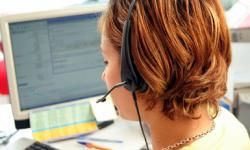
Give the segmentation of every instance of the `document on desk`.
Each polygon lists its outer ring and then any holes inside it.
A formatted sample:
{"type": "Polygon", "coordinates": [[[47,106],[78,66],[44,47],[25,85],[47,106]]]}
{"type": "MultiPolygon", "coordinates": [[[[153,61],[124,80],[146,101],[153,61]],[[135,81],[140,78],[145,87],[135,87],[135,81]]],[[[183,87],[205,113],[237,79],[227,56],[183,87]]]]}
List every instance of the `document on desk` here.
{"type": "Polygon", "coordinates": [[[95,117],[93,115],[91,106],[89,102],[81,102],[83,103],[79,103],[73,104],[69,106],[60,106],[54,107],[38,110],[36,110],[30,113],[30,121],[32,132],[33,137],[35,140],[42,141],[55,141],[77,136],[85,133],[89,133],[97,130],[98,129],[95,117]]]}
{"type": "Polygon", "coordinates": [[[113,103],[110,96],[109,95],[106,99],[105,103],[96,103],[96,100],[102,97],[99,97],[90,101],[92,108],[94,114],[97,121],[100,122],[104,121],[113,120],[117,118],[117,114],[113,103]]]}

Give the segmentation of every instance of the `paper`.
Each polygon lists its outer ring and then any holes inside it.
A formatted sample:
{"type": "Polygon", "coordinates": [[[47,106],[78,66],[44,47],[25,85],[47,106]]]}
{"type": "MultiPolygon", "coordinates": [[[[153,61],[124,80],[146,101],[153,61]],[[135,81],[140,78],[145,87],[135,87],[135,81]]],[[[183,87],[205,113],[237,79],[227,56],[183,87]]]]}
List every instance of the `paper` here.
{"type": "Polygon", "coordinates": [[[99,99],[98,98],[91,100],[91,104],[93,111],[93,112],[95,116],[97,121],[100,122],[104,121],[113,120],[117,118],[117,114],[115,110],[114,105],[110,97],[107,97],[107,100],[105,102],[101,102],[97,103],[95,102],[99,99]]]}
{"type": "Polygon", "coordinates": [[[97,124],[90,105],[89,102],[81,102],[83,103],[79,103],[73,104],[69,106],[64,106],[52,107],[40,110],[38,110],[31,112],[30,117],[30,121],[32,132],[33,137],[35,140],[42,141],[52,141],[59,140],[71,137],[77,136],[84,133],[88,133],[94,131],[98,129],[97,124]]]}

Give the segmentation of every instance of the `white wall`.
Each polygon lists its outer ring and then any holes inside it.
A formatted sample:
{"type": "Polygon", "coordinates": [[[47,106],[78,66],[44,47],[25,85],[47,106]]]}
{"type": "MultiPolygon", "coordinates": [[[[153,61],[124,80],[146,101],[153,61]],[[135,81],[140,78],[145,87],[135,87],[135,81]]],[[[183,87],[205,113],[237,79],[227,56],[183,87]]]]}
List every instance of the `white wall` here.
{"type": "Polygon", "coordinates": [[[82,4],[84,2],[88,0],[0,0],[0,15],[11,14],[24,12],[28,12],[45,10],[62,8],[71,6],[72,5],[82,4]]]}
{"type": "Polygon", "coordinates": [[[250,43],[233,43],[232,46],[232,76],[234,84],[238,85],[236,84],[244,83],[248,83],[250,87],[250,43]]]}

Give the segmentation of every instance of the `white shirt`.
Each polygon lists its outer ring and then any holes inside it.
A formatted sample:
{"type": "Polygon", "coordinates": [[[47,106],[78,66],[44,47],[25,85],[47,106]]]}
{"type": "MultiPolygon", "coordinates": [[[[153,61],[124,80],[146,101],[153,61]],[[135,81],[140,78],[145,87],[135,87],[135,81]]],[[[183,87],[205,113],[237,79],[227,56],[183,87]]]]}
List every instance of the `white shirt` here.
{"type": "Polygon", "coordinates": [[[225,109],[221,107],[221,108],[218,115],[215,119],[215,127],[213,131],[200,139],[199,139],[191,144],[182,148],[181,150],[250,150],[250,141],[248,133],[244,125],[240,122],[237,119],[234,115],[225,109]]]}

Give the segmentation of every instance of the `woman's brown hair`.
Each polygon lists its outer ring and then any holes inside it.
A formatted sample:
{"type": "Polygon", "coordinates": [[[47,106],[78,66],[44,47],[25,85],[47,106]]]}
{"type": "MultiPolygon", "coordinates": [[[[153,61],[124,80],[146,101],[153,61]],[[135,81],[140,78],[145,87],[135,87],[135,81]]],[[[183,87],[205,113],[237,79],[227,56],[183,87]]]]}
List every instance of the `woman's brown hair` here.
{"type": "MultiPolygon", "coordinates": [[[[224,12],[219,0],[136,0],[135,8],[132,11],[131,48],[136,67],[149,87],[147,91],[140,95],[147,99],[149,108],[153,108],[155,104],[162,100],[163,104],[162,110],[170,119],[174,119],[175,111],[181,112],[185,117],[194,118],[195,110],[202,104],[206,104],[212,107],[216,115],[218,112],[218,101],[225,93],[227,89],[227,76],[228,68],[231,62],[231,50],[229,33],[224,15],[224,12]]],[[[110,0],[108,8],[101,18],[100,27],[113,45],[115,49],[120,50],[122,39],[123,26],[127,16],[129,6],[132,0],[110,0]]]]}

